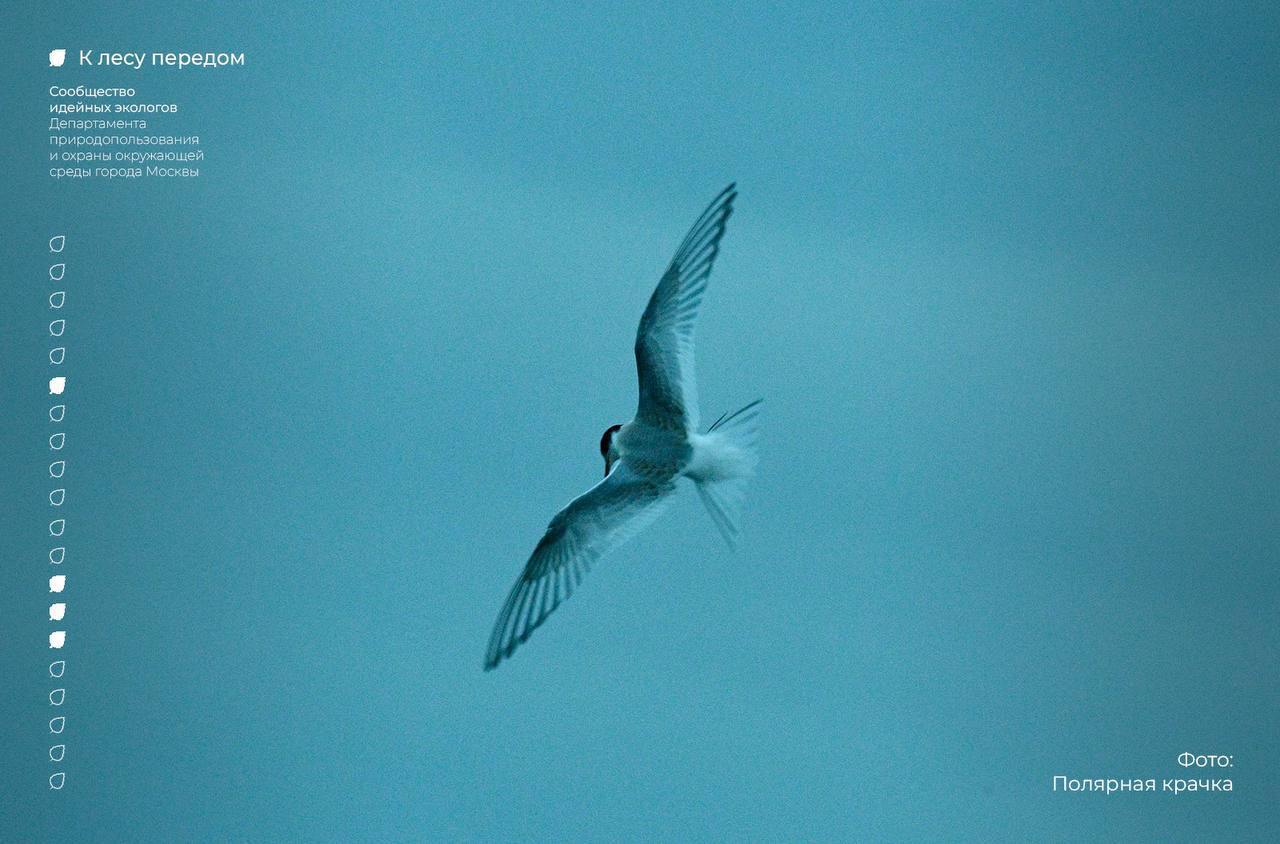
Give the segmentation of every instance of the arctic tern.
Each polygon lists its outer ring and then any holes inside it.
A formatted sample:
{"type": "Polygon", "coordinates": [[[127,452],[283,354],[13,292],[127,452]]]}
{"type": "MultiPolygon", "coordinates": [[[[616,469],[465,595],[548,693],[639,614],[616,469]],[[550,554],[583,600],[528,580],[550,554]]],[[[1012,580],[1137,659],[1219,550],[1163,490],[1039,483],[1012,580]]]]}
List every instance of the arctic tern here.
{"type": "Polygon", "coordinates": [[[716,197],[689,230],[656,287],[641,318],[634,345],[639,384],[639,403],[631,422],[609,426],[599,441],[604,463],[605,478],[566,506],[553,518],[501,608],[487,648],[484,666],[489,671],[513,654],[575,588],[591,565],[656,520],[672,499],[679,477],[691,479],[713,521],[731,548],[736,547],[744,492],[756,465],[755,443],[759,398],[732,413],[724,414],[703,433],[698,432],[699,419],[694,366],[694,333],[697,314],[737,193],[732,183],[716,197]]]}

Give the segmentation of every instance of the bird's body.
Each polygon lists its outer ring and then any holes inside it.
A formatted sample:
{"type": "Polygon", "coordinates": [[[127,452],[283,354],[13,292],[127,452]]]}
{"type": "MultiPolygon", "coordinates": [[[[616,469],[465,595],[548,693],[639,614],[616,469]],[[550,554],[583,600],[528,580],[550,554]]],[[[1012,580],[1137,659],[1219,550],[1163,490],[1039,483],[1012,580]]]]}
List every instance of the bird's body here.
{"type": "Polygon", "coordinates": [[[492,669],[514,652],[576,586],[591,564],[654,521],[672,498],[681,477],[692,480],[714,522],[732,548],[737,542],[739,516],[745,488],[755,469],[755,422],[760,400],[721,417],[703,433],[698,431],[698,408],[693,359],[695,319],[736,193],[732,184],[716,198],[689,231],[656,288],[641,319],[635,343],[640,398],[635,419],[606,430],[599,447],[605,462],[605,478],[563,508],[552,520],[500,611],[486,654],[485,669],[492,669]]]}

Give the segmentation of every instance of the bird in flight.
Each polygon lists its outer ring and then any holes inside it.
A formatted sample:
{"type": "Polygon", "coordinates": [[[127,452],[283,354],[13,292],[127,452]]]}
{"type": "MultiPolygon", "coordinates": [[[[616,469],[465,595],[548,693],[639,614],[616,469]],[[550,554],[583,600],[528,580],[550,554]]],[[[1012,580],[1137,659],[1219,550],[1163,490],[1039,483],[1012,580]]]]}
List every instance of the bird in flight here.
{"type": "Polygon", "coordinates": [[[700,434],[694,363],[694,333],[697,314],[737,193],[732,183],[716,197],[689,230],[651,296],[638,327],[634,348],[638,371],[639,403],[631,422],[609,426],[600,440],[605,478],[564,507],[551,521],[502,606],[489,641],[483,667],[490,671],[513,653],[575,589],[590,566],[656,520],[672,499],[679,477],[690,478],[714,523],[731,547],[736,547],[742,502],[756,463],[755,440],[760,399],[723,416],[700,434]]]}

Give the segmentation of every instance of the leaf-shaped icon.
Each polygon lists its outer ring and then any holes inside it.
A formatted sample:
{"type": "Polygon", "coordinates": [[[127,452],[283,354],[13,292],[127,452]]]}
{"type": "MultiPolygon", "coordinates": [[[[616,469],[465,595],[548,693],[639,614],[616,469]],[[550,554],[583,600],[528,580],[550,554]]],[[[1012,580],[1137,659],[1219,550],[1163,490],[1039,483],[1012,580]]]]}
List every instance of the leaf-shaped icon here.
{"type": "Polygon", "coordinates": [[[58,716],[50,720],[49,725],[50,732],[54,734],[61,734],[65,728],[65,716],[58,716]]]}
{"type": "Polygon", "coordinates": [[[49,499],[51,506],[57,507],[62,505],[64,503],[66,491],[64,487],[50,491],[49,495],[49,499]]]}
{"type": "Polygon", "coordinates": [[[59,688],[50,691],[49,696],[50,704],[54,706],[61,706],[65,701],[66,692],[65,688],[59,688]]]}
{"type": "Polygon", "coordinates": [[[66,408],[65,404],[50,406],[49,415],[50,422],[60,422],[64,420],[66,408]]]}
{"type": "Polygon", "coordinates": [[[66,631],[54,631],[49,634],[49,647],[52,649],[60,649],[65,645],[66,637],[66,631]]]}
{"type": "Polygon", "coordinates": [[[50,790],[61,790],[64,786],[66,777],[65,772],[56,772],[49,777],[50,790]]]}
{"type": "Polygon", "coordinates": [[[49,759],[53,762],[60,762],[64,759],[66,747],[65,744],[60,744],[49,747],[49,759]]]}
{"type": "Polygon", "coordinates": [[[65,319],[58,319],[53,321],[49,325],[49,330],[50,336],[57,337],[61,337],[65,331],[66,323],[65,319]]]}
{"type": "Polygon", "coordinates": [[[66,575],[55,575],[50,577],[49,582],[49,591],[52,593],[60,593],[65,589],[66,575]]]}
{"type": "Polygon", "coordinates": [[[56,309],[60,309],[64,306],[66,294],[65,291],[56,291],[51,293],[48,300],[51,308],[56,309]]]}
{"type": "Polygon", "coordinates": [[[50,436],[48,441],[50,449],[56,451],[60,450],[64,447],[66,436],[64,432],[57,432],[50,436]]]}
{"type": "Polygon", "coordinates": [[[49,664],[49,676],[53,678],[60,678],[64,675],[66,663],[65,660],[58,660],[49,664]]]}
{"type": "Polygon", "coordinates": [[[65,603],[56,603],[49,606],[49,620],[54,621],[61,621],[65,617],[66,605],[65,603]]]}
{"type": "Polygon", "coordinates": [[[57,519],[49,522],[49,536],[58,537],[62,536],[65,530],[65,519],[57,519]]]}
{"type": "Polygon", "coordinates": [[[55,547],[50,549],[49,554],[49,562],[53,565],[59,565],[63,563],[66,551],[65,547],[55,547]]]}
{"type": "Polygon", "coordinates": [[[66,464],[65,459],[52,462],[49,466],[49,474],[51,478],[58,479],[62,478],[65,472],[66,464]]]}
{"type": "Polygon", "coordinates": [[[65,263],[58,263],[50,266],[48,272],[49,279],[53,281],[60,281],[64,279],[66,267],[65,263]]]}
{"type": "Polygon", "coordinates": [[[66,351],[65,347],[55,347],[49,351],[49,359],[51,364],[56,365],[61,365],[65,360],[66,351]]]}
{"type": "Polygon", "coordinates": [[[66,384],[66,376],[57,376],[49,379],[49,392],[53,395],[60,395],[64,392],[66,384]]]}
{"type": "Polygon", "coordinates": [[[54,253],[61,253],[65,247],[66,235],[58,235],[53,237],[49,241],[49,250],[54,253]]]}
{"type": "Polygon", "coordinates": [[[61,48],[50,51],[49,56],[49,65],[52,67],[60,67],[64,65],[66,54],[66,49],[61,48]]]}

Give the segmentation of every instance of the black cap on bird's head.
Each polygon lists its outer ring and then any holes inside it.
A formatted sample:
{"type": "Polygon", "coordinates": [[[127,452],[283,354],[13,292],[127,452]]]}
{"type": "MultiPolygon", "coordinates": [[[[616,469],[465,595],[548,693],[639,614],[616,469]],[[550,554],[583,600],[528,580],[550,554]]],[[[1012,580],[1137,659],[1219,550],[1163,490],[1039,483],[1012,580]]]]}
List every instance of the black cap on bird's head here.
{"type": "Polygon", "coordinates": [[[605,476],[607,477],[615,461],[610,455],[613,436],[622,426],[621,424],[614,424],[607,429],[601,437],[600,446],[600,452],[605,461],[605,476]]]}

